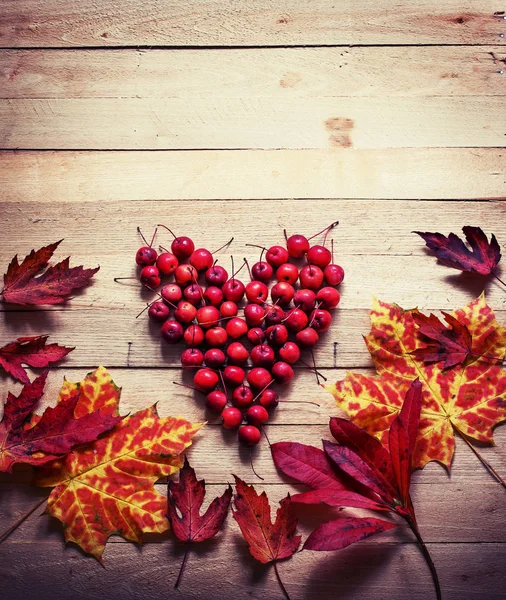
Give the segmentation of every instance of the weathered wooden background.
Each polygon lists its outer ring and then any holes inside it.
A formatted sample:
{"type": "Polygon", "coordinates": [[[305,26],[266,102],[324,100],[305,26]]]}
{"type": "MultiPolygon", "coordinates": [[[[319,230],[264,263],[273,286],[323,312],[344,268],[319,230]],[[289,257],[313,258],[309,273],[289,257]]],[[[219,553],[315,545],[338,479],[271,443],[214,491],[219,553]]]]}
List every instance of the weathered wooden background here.
{"type": "MultiPolygon", "coordinates": [[[[2,311],[1,344],[24,334],[51,333],[52,340],[77,347],[64,364],[50,374],[49,402],[64,376],[77,380],[98,364],[107,365],[122,388],[124,412],[157,402],[162,415],[179,413],[198,421],[205,416],[202,404],[170,383],[180,377],[177,354],[160,344],[157,332],[145,319],[134,320],[146,299],[135,286],[113,284],[114,276],[133,274],[137,224],[148,232],[160,221],[207,247],[216,247],[235,235],[232,251],[237,257],[257,258],[244,244],[282,242],[282,229],[310,234],[339,218],[334,247],[346,274],[338,317],[316,353],[318,365],[329,379],[342,379],[347,368],[373,372],[361,335],[367,332],[371,295],[409,307],[448,310],[462,306],[483,291],[480,282],[438,265],[411,230],[456,231],[468,223],[495,232],[505,249],[506,149],[506,6],[495,0],[335,1],[139,0],[0,0],[0,194],[2,225],[0,264],[5,268],[11,257],[64,237],[60,255],[72,254],[75,264],[102,265],[94,284],[63,309],[2,311]]],[[[183,551],[169,536],[149,538],[141,548],[113,537],[105,552],[106,570],[73,546],[65,547],[59,523],[36,513],[0,546],[1,598],[141,599],[281,598],[272,570],[252,561],[232,519],[217,539],[192,555],[180,591],[172,589],[183,551]]],[[[505,494],[462,443],[458,443],[451,476],[434,463],[415,475],[413,495],[420,526],[439,570],[444,600],[506,599],[505,494]]],[[[410,533],[401,529],[335,553],[301,553],[279,566],[293,599],[349,599],[425,600],[434,596],[430,574],[410,533]]],[[[253,452],[256,470],[266,479],[262,484],[251,473],[248,457],[213,419],[190,450],[191,461],[214,493],[235,473],[267,490],[274,501],[294,489],[276,473],[265,442],[253,452]]],[[[313,399],[321,406],[281,403],[267,431],[271,440],[298,440],[317,445],[327,434],[328,417],[337,413],[331,397],[317,386],[309,373],[301,372],[285,394],[287,400],[313,399]]],[[[45,493],[5,477],[0,485],[0,523],[3,530],[45,493]]],[[[482,451],[503,476],[506,472],[506,427],[496,430],[497,446],[482,451]]],[[[484,289],[502,324],[506,322],[506,293],[492,280],[484,289]]],[[[302,514],[301,532],[308,533],[315,521],[302,514]]],[[[2,377],[2,396],[16,385],[2,377]]]]}

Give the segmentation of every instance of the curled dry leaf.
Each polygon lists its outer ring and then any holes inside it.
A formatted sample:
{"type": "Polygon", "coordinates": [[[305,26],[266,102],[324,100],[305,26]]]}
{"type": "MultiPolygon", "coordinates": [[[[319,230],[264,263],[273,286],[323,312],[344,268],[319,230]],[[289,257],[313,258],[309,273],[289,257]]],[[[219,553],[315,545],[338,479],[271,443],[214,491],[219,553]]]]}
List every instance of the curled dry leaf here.
{"type": "Polygon", "coordinates": [[[49,336],[45,335],[44,336],[22,337],[0,348],[0,366],[14,378],[21,382],[26,384],[30,381],[27,373],[23,366],[23,364],[36,368],[45,368],[62,359],[74,349],[61,346],[57,344],[45,344],[49,336]]]}
{"type": "Polygon", "coordinates": [[[5,302],[24,305],[53,305],[65,302],[74,289],[78,289],[88,284],[93,276],[100,268],[85,269],[81,266],[70,268],[69,257],[49,268],[48,263],[54,252],[63,239],[36,251],[32,250],[19,265],[17,254],[12,260],[4,277],[3,298],[5,302]]]}

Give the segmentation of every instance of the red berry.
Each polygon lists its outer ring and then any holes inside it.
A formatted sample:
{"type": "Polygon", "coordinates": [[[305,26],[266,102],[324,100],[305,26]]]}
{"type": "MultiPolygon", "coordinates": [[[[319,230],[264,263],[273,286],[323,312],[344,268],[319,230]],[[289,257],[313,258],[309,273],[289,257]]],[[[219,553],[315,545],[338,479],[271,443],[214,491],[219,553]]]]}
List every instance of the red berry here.
{"type": "Polygon", "coordinates": [[[165,252],[158,256],[156,261],[156,265],[160,272],[164,275],[170,275],[174,273],[179,263],[177,257],[171,253],[165,252]]]}
{"type": "Polygon", "coordinates": [[[213,264],[213,258],[211,252],[204,248],[200,248],[193,251],[189,259],[190,264],[195,267],[198,271],[205,271],[211,268],[213,264]]]}
{"type": "Polygon", "coordinates": [[[267,324],[272,325],[281,323],[285,316],[285,312],[280,306],[276,305],[272,305],[267,308],[265,316],[265,320],[267,324]]]}
{"type": "Polygon", "coordinates": [[[187,345],[193,347],[200,346],[204,340],[204,333],[200,326],[196,325],[189,325],[184,332],[184,340],[187,345]]]}
{"type": "Polygon", "coordinates": [[[229,365],[224,369],[223,374],[223,378],[226,384],[232,387],[236,387],[242,384],[244,379],[245,374],[244,370],[240,367],[233,365],[229,365]]]}
{"type": "Polygon", "coordinates": [[[337,307],[340,301],[340,296],[339,291],[332,287],[323,287],[317,293],[316,297],[320,304],[323,309],[329,310],[333,309],[337,307]]]}
{"type": "Polygon", "coordinates": [[[221,304],[219,311],[220,309],[220,314],[224,317],[232,317],[237,315],[238,313],[238,307],[236,303],[231,301],[226,301],[221,304]]]}
{"type": "Polygon", "coordinates": [[[273,376],[276,381],[282,384],[286,384],[290,382],[294,376],[294,372],[291,366],[287,363],[282,361],[277,361],[273,366],[271,370],[273,376]]]}
{"type": "Polygon", "coordinates": [[[177,321],[173,319],[169,319],[163,324],[161,328],[161,334],[164,340],[171,344],[179,343],[183,337],[184,331],[182,325],[177,321]]]}
{"type": "Polygon", "coordinates": [[[259,261],[253,265],[251,270],[253,275],[254,279],[266,283],[271,280],[273,274],[273,270],[272,266],[268,263],[264,261],[259,261]]]}
{"type": "Polygon", "coordinates": [[[238,432],[238,438],[240,442],[248,446],[254,446],[258,444],[261,438],[261,434],[259,429],[252,425],[247,425],[241,427],[238,432]]]}
{"type": "Polygon", "coordinates": [[[199,349],[195,348],[189,348],[185,349],[181,355],[181,363],[183,367],[187,367],[200,366],[203,364],[204,359],[204,355],[199,349]]]}
{"type": "Polygon", "coordinates": [[[283,324],[279,324],[268,327],[265,333],[267,340],[272,344],[278,346],[282,346],[288,339],[288,330],[283,324]]]}
{"type": "Polygon", "coordinates": [[[153,289],[159,286],[161,282],[159,275],[159,271],[157,267],[153,265],[143,267],[140,273],[140,280],[142,284],[152,289],[153,289]]]}
{"type": "Polygon", "coordinates": [[[165,285],[161,289],[161,294],[164,299],[165,300],[170,303],[175,304],[182,298],[182,291],[178,284],[173,283],[165,285]]]}
{"type": "Polygon", "coordinates": [[[298,279],[299,273],[297,266],[291,263],[284,263],[277,269],[276,273],[276,277],[279,282],[283,281],[293,285],[298,279]]]}
{"type": "Polygon", "coordinates": [[[144,247],[139,248],[136,254],[136,258],[135,258],[137,265],[141,266],[145,266],[154,265],[157,259],[157,253],[155,249],[147,246],[142,246],[144,247]]]}
{"type": "Polygon", "coordinates": [[[312,264],[311,265],[307,265],[302,268],[299,274],[300,285],[305,288],[316,291],[320,288],[323,282],[324,277],[323,272],[320,267],[312,264]]]}
{"type": "Polygon", "coordinates": [[[344,277],[344,271],[342,267],[336,264],[330,264],[325,267],[324,272],[325,281],[326,281],[328,285],[333,286],[339,285],[343,281],[344,277]]]}
{"type": "Polygon", "coordinates": [[[319,333],[327,331],[330,326],[332,321],[332,317],[330,313],[326,310],[320,309],[316,309],[310,314],[310,319],[311,327],[319,333]]]}
{"type": "Polygon", "coordinates": [[[212,348],[207,350],[203,356],[203,359],[208,367],[214,369],[222,368],[226,361],[226,357],[223,351],[217,348],[212,348]]]}
{"type": "Polygon", "coordinates": [[[228,335],[225,329],[222,327],[216,326],[218,327],[213,327],[207,330],[205,334],[205,339],[209,346],[214,348],[221,347],[225,345],[228,339],[228,335]]]}
{"type": "Polygon", "coordinates": [[[288,251],[284,247],[280,246],[273,246],[266,252],[266,261],[274,268],[276,268],[287,262],[288,262],[289,256],[288,251]]]}
{"type": "Polygon", "coordinates": [[[315,304],[316,296],[314,291],[309,289],[300,289],[295,292],[293,300],[295,305],[303,311],[308,312],[314,309],[315,304]]]}
{"type": "Polygon", "coordinates": [[[232,342],[228,347],[226,351],[229,359],[232,363],[240,365],[244,364],[247,360],[249,356],[247,349],[239,342],[232,342]]]}
{"type": "Polygon", "coordinates": [[[227,403],[227,396],[223,391],[219,390],[213,390],[207,394],[205,402],[206,407],[211,410],[217,412],[221,412],[225,407],[227,403]]]}
{"type": "Polygon", "coordinates": [[[198,309],[196,315],[197,320],[199,324],[203,329],[208,329],[218,324],[220,318],[220,314],[217,308],[213,306],[205,306],[198,309]]]}
{"type": "Polygon", "coordinates": [[[222,289],[225,299],[237,303],[243,298],[245,291],[245,287],[242,282],[235,278],[230,278],[232,279],[227,280],[223,286],[222,289]]]}
{"type": "Polygon", "coordinates": [[[181,286],[184,286],[192,282],[196,282],[198,278],[198,273],[194,267],[190,265],[186,264],[180,264],[176,269],[174,275],[176,283],[181,286]]]}
{"type": "Polygon", "coordinates": [[[205,279],[208,284],[213,286],[220,287],[227,281],[228,277],[228,273],[225,268],[219,265],[212,265],[205,273],[205,279]]]}
{"type": "Polygon", "coordinates": [[[271,383],[272,377],[268,370],[264,368],[260,367],[255,367],[248,372],[247,376],[247,380],[251,387],[261,390],[271,383]]]}
{"type": "Polygon", "coordinates": [[[159,322],[164,321],[168,318],[170,313],[169,308],[165,303],[160,301],[156,301],[151,304],[148,310],[148,314],[151,319],[159,322]]]}
{"type": "Polygon", "coordinates": [[[188,237],[184,236],[180,236],[175,238],[172,242],[171,247],[172,252],[179,260],[183,260],[189,258],[193,252],[195,247],[193,241],[188,237]]]}
{"type": "Polygon", "coordinates": [[[293,298],[295,291],[292,285],[289,283],[283,281],[275,284],[271,289],[271,297],[274,302],[278,302],[282,306],[287,306],[293,298]]]}
{"type": "Polygon", "coordinates": [[[307,254],[307,259],[308,263],[315,265],[323,269],[330,263],[331,259],[331,253],[328,249],[323,246],[315,245],[310,248],[307,254]]]}
{"type": "Polygon", "coordinates": [[[225,407],[221,414],[222,422],[223,427],[230,430],[237,429],[240,425],[242,421],[242,414],[240,410],[234,407],[225,407]]]}
{"type": "Polygon", "coordinates": [[[298,234],[294,234],[287,239],[287,248],[289,256],[293,258],[302,258],[308,251],[310,247],[309,242],[305,236],[298,234]]]}
{"type": "Polygon", "coordinates": [[[232,403],[235,407],[240,408],[245,408],[251,405],[253,401],[254,397],[253,390],[252,392],[251,388],[243,384],[233,390],[232,397],[232,403]]]}
{"type": "Polygon", "coordinates": [[[271,389],[265,389],[261,394],[258,401],[260,405],[266,408],[272,408],[277,406],[279,397],[278,393],[271,389]]]}
{"type": "Polygon", "coordinates": [[[254,365],[261,367],[265,367],[269,368],[274,362],[275,358],[275,354],[273,349],[269,345],[265,344],[258,344],[252,348],[251,353],[251,359],[254,365]]]}
{"type": "Polygon", "coordinates": [[[180,301],[177,306],[177,308],[174,313],[175,319],[181,323],[185,324],[189,324],[195,318],[197,314],[197,310],[194,305],[187,301],[180,301]]]}
{"type": "Polygon", "coordinates": [[[300,357],[300,350],[296,343],[288,341],[279,349],[279,355],[282,360],[287,363],[292,364],[296,363],[300,357]]]}
{"type": "Polygon", "coordinates": [[[263,406],[259,405],[253,405],[247,409],[246,414],[246,419],[249,424],[257,426],[261,425],[267,422],[269,418],[269,414],[263,406]]]}
{"type": "Polygon", "coordinates": [[[223,294],[222,290],[218,287],[214,286],[210,286],[204,291],[203,296],[206,303],[210,305],[214,306],[218,308],[221,306],[223,299],[223,294]]]}
{"type": "Polygon", "coordinates": [[[288,311],[286,317],[283,322],[290,331],[296,332],[300,331],[305,328],[308,324],[308,318],[305,312],[299,308],[295,308],[288,311]]]}
{"type": "Polygon", "coordinates": [[[217,373],[209,368],[204,367],[199,369],[196,373],[193,380],[195,386],[198,390],[203,392],[208,393],[214,389],[217,385],[219,381],[219,378],[217,373]]]}
{"type": "Polygon", "coordinates": [[[247,323],[250,326],[256,327],[262,324],[265,316],[265,309],[258,304],[247,304],[244,308],[244,316],[247,323]]]}
{"type": "Polygon", "coordinates": [[[194,305],[198,305],[202,302],[203,296],[203,291],[200,285],[196,283],[192,283],[184,289],[183,294],[186,300],[190,302],[194,305]]]}
{"type": "Polygon", "coordinates": [[[230,338],[234,339],[238,339],[247,333],[248,327],[246,321],[238,317],[234,317],[228,321],[226,325],[226,331],[230,338]]]}
{"type": "Polygon", "coordinates": [[[319,339],[318,333],[311,327],[307,327],[301,331],[296,334],[296,340],[299,345],[304,348],[311,348],[315,346],[319,339]]]}
{"type": "Polygon", "coordinates": [[[264,341],[265,337],[264,331],[259,327],[254,327],[250,329],[249,330],[247,334],[248,340],[254,345],[256,345],[260,344],[264,341]]]}
{"type": "Polygon", "coordinates": [[[248,283],[245,289],[245,291],[248,302],[257,304],[261,304],[267,299],[268,295],[268,287],[263,282],[255,280],[248,283]]]}

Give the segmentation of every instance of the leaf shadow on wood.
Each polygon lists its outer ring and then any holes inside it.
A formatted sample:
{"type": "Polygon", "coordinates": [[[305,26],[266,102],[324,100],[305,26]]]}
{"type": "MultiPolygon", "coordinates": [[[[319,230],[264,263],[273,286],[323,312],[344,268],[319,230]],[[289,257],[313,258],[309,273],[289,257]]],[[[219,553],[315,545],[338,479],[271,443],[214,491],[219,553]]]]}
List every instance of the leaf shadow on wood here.
{"type": "Polygon", "coordinates": [[[460,272],[461,273],[446,275],[443,280],[450,286],[471,294],[473,299],[481,295],[483,291],[487,292],[492,280],[479,275],[476,275],[472,273],[460,272]]]}
{"type": "Polygon", "coordinates": [[[16,310],[2,311],[3,315],[4,327],[8,328],[12,332],[14,336],[43,335],[49,332],[56,331],[61,317],[62,310],[47,310],[34,309],[30,310],[16,310]]]}

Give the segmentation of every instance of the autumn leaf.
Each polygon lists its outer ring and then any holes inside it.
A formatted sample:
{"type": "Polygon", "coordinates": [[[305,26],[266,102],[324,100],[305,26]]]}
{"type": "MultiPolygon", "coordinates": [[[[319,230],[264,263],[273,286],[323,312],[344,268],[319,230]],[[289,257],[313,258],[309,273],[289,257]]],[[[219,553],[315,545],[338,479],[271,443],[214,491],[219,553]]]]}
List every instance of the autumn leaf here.
{"type": "Polygon", "coordinates": [[[450,327],[446,327],[433,313],[428,317],[416,311],[412,311],[412,316],[422,340],[426,343],[425,347],[418,348],[413,352],[417,359],[426,363],[444,362],[442,368],[446,369],[464,363],[469,356],[473,356],[472,343],[472,338],[466,325],[462,324],[454,316],[442,311],[445,320],[450,327]]]}
{"type": "Polygon", "coordinates": [[[276,576],[283,592],[288,599],[289,596],[280,578],[277,566],[277,562],[291,557],[300,545],[301,536],[295,535],[297,523],[289,495],[282,500],[276,514],[274,524],[271,520],[271,511],[268,498],[264,491],[259,496],[253,486],[249,486],[235,475],[236,493],[234,497],[235,510],[233,514],[249,547],[250,554],[262,564],[273,563],[276,576]]]}
{"type": "Polygon", "coordinates": [[[98,411],[92,412],[77,419],[74,412],[79,400],[79,394],[68,397],[53,408],[47,408],[42,415],[30,423],[33,413],[43,394],[47,372],[25,386],[18,397],[9,392],[2,420],[0,424],[0,471],[11,472],[13,464],[22,463],[38,466],[45,464],[70,452],[75,446],[85,444],[96,439],[99,435],[115,426],[121,418],[98,411]]]}
{"type": "Polygon", "coordinates": [[[324,387],[333,394],[339,407],[346,411],[355,423],[387,444],[389,427],[401,408],[404,396],[412,380],[418,376],[422,384],[422,405],[420,429],[415,449],[414,467],[422,467],[431,460],[438,461],[449,469],[454,451],[454,431],[483,443],[493,443],[493,427],[506,420],[506,371],[500,366],[506,350],[506,330],[498,324],[492,311],[482,296],[451,315],[471,334],[473,359],[443,370],[436,364],[427,364],[417,356],[416,351],[426,346],[417,330],[412,310],[404,310],[398,306],[375,300],[371,314],[372,329],[365,339],[379,376],[349,373],[344,380],[324,387]]]}
{"type": "Polygon", "coordinates": [[[227,515],[232,495],[232,489],[229,485],[222,496],[215,498],[210,504],[204,514],[200,516],[200,512],[205,496],[205,480],[197,481],[194,470],[185,456],[185,461],[180,473],[179,482],[168,480],[168,518],[175,536],[180,540],[188,542],[180,572],[174,587],[178,588],[191,543],[203,542],[217,534],[221,528],[227,515]]]}
{"type": "Polygon", "coordinates": [[[25,384],[30,382],[27,372],[22,365],[24,364],[36,368],[43,368],[47,367],[63,358],[74,349],[61,346],[57,344],[46,344],[48,336],[44,336],[22,337],[0,348],[0,366],[15,379],[25,384]]]}
{"type": "Polygon", "coordinates": [[[72,291],[88,284],[91,278],[100,268],[85,269],[81,266],[69,268],[69,257],[49,268],[48,263],[54,252],[62,240],[35,251],[33,249],[20,265],[16,254],[12,260],[4,277],[4,288],[2,293],[5,302],[26,305],[51,305],[65,302],[72,291]]]}
{"type": "MultiPolygon", "coordinates": [[[[109,536],[117,532],[127,540],[141,543],[141,533],[166,531],[169,526],[167,518],[167,499],[154,489],[154,483],[161,477],[173,474],[182,467],[181,454],[191,443],[193,437],[202,425],[191,423],[180,417],[159,418],[156,407],[152,406],[122,419],[116,427],[94,442],[76,450],[71,454],[39,470],[35,483],[45,488],[56,486],[49,496],[47,512],[61,521],[64,526],[66,540],[74,542],[101,561],[104,548],[109,536]]],[[[106,412],[114,411],[119,399],[119,390],[108,381],[106,371],[102,369],[79,387],[87,389],[81,409],[93,410],[97,406],[103,406],[106,412]],[[98,392],[97,381],[93,382],[93,377],[107,381],[105,395],[98,392]]],[[[66,395],[73,384],[68,384],[62,394],[66,395]]]]}
{"type": "Polygon", "coordinates": [[[427,246],[433,251],[440,262],[445,265],[459,270],[486,275],[491,274],[501,259],[500,247],[494,234],[489,242],[484,232],[478,227],[466,226],[462,229],[471,251],[456,234],[450,233],[447,237],[439,233],[413,231],[425,240],[427,246]]]}

